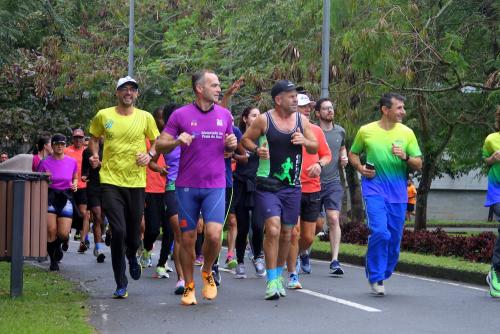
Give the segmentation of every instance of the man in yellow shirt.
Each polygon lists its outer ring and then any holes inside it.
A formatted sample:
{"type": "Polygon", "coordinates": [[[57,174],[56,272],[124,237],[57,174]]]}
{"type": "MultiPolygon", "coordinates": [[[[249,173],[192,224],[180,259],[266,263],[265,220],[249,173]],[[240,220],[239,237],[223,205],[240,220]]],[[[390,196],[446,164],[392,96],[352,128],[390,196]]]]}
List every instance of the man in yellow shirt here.
{"type": "Polygon", "coordinates": [[[128,259],[130,276],[136,281],[140,278],[142,271],[141,267],[136,258],[136,253],[140,243],[140,224],[144,209],[146,178],[146,166],[155,154],[155,140],[159,135],[154,119],[150,113],[133,107],[138,95],[138,83],[132,78],[128,76],[118,80],[116,87],[117,106],[99,110],[91,122],[90,131],[92,136],[88,146],[92,155],[89,159],[92,168],[101,167],[99,173],[102,190],[102,207],[108,220],[112,230],[111,251],[112,265],[117,286],[113,298],[126,298],[128,281],[125,272],[125,255],[128,259]],[[102,163],[98,160],[99,140],[100,136],[104,136],[104,146],[102,163]],[[152,147],[147,152],[145,139],[149,139],[152,147]]]}

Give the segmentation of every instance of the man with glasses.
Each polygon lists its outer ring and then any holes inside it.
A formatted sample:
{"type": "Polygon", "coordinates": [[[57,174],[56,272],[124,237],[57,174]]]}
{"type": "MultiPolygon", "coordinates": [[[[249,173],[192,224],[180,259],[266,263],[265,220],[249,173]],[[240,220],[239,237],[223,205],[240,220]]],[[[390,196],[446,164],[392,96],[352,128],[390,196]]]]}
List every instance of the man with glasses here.
{"type": "Polygon", "coordinates": [[[146,178],[146,167],[156,153],[155,146],[155,140],[159,135],[153,116],[147,112],[134,107],[138,96],[138,83],[132,78],[128,76],[118,80],[116,87],[117,106],[100,110],[93,119],[90,126],[91,139],[89,143],[91,154],[89,161],[92,168],[97,168],[100,164],[100,176],[102,196],[102,207],[112,229],[111,248],[111,256],[116,286],[113,298],[128,298],[127,290],[128,282],[125,272],[126,267],[125,256],[128,260],[130,276],[136,281],[140,278],[142,271],[141,267],[136,257],[136,253],[140,243],[140,225],[144,210],[146,178]],[[102,135],[104,139],[104,145],[102,162],[99,161],[99,139],[102,135]],[[149,139],[152,147],[147,152],[145,139],[149,139]]]}
{"type": "Polygon", "coordinates": [[[73,145],[67,147],[64,152],[67,156],[71,157],[77,161],[78,181],[78,189],[73,196],[75,203],[78,208],[78,212],[74,212],[74,226],[77,231],[81,231],[80,238],[81,242],[79,247],[78,252],[82,254],[88,249],[88,241],[87,236],[89,229],[89,215],[87,211],[87,201],[86,182],[82,178],[82,161],[83,151],[85,150],[84,143],[84,139],[85,135],[83,129],[78,128],[73,131],[72,138],[73,145]]]}
{"type": "MultiPolygon", "coordinates": [[[[321,183],[321,205],[324,211],[324,215],[318,219],[318,225],[323,226],[325,217],[326,218],[331,251],[330,274],[335,275],[343,275],[344,272],[338,260],[338,256],[341,238],[340,217],[343,195],[343,187],[341,183],[340,174],[341,167],[345,167],[348,161],[345,145],[345,130],[339,125],[335,123],[335,107],[331,100],[327,98],[322,98],[317,103],[315,107],[315,112],[328,144],[334,158],[331,163],[322,168],[320,177],[321,183]]],[[[309,262],[307,258],[300,258],[303,263],[305,259],[309,262]]],[[[302,269],[307,269],[307,266],[302,269]]]]}

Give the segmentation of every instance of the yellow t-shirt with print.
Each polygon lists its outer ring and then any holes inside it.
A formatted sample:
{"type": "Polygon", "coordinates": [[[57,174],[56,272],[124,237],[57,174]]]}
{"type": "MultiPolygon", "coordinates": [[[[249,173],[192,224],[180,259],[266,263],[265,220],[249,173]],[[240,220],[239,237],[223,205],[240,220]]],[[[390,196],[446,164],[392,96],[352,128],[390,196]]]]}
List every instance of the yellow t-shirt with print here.
{"type": "Polygon", "coordinates": [[[154,140],[160,135],[152,115],[145,111],[135,108],[132,114],[127,116],[118,114],[115,107],[99,110],[93,119],[90,126],[90,133],[95,137],[104,137],[104,146],[102,163],[99,175],[101,183],[131,188],[144,188],[146,185],[146,167],[141,167],[136,164],[136,157],[137,153],[146,153],[146,147],[145,139],[154,140]]]}

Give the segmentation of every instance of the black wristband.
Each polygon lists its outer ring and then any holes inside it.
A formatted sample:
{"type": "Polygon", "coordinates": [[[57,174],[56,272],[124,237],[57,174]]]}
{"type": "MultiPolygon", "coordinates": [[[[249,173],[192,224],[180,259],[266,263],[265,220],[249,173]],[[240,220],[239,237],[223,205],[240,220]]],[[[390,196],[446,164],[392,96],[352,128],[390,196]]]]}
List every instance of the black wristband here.
{"type": "Polygon", "coordinates": [[[154,156],[151,152],[150,152],[146,153],[149,155],[152,160],[154,156]]]}
{"type": "Polygon", "coordinates": [[[407,158],[403,159],[403,161],[408,162],[408,161],[410,158],[411,157],[407,154],[406,153],[406,157],[407,158]]]}

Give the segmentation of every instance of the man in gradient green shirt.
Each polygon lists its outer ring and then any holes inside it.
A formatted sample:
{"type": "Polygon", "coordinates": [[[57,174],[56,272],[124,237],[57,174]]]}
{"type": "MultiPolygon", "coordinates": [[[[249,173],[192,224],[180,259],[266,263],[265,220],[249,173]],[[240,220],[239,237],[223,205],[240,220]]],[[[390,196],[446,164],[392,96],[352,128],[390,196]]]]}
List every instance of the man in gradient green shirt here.
{"type": "Polygon", "coordinates": [[[401,123],[406,113],[404,106],[404,97],[394,93],[389,93],[382,95],[379,104],[379,109],[381,113],[381,120],[361,126],[356,136],[348,157],[352,165],[362,176],[362,192],[366,207],[367,221],[370,232],[366,257],[366,273],[372,292],[377,295],[385,295],[385,290],[383,282],[391,276],[397,264],[405,219],[405,214],[407,199],[406,184],[408,169],[420,170],[422,165],[421,154],[416,138],[412,130],[401,123]],[[360,158],[361,153],[366,153],[366,163],[362,164],[360,158]]]}
{"type": "MultiPolygon", "coordinates": [[[[484,143],[482,151],[485,164],[488,166],[488,188],[486,197],[485,206],[492,207],[498,221],[500,221],[500,106],[497,106],[495,123],[495,127],[497,131],[487,136],[484,143]]],[[[500,236],[496,241],[492,257],[492,267],[487,277],[487,281],[490,286],[490,295],[496,298],[500,298],[500,236]]]]}

